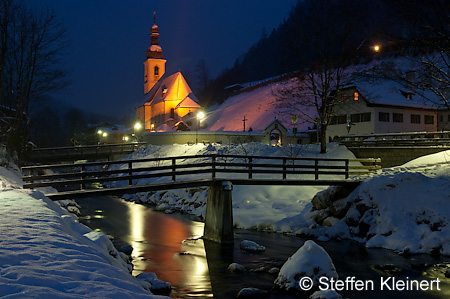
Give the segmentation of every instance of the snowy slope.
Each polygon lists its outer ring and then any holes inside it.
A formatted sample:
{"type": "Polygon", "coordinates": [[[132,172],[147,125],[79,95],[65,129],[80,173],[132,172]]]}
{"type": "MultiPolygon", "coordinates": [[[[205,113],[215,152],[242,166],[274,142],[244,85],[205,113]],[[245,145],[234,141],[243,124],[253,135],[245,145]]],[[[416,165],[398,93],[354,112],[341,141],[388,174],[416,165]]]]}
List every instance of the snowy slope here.
{"type": "Polygon", "coordinates": [[[130,275],[127,264],[104,234],[92,231],[87,227],[81,224],[69,213],[37,191],[18,189],[21,184],[18,174],[0,167],[0,179],[2,183],[0,187],[0,296],[7,298],[147,298],[160,298],[144,290],[138,280],[130,275]]]}
{"type": "MultiPolygon", "coordinates": [[[[280,114],[280,109],[277,105],[277,89],[295,84],[295,79],[291,79],[282,83],[274,83],[249,92],[244,92],[229,98],[221,105],[212,107],[202,122],[208,125],[206,129],[209,131],[243,131],[243,123],[244,115],[247,120],[246,123],[246,131],[251,127],[255,133],[261,131],[275,119],[281,120],[287,128],[292,129],[291,118],[292,116],[288,113],[280,114]]],[[[296,127],[301,131],[306,130],[310,127],[312,127],[312,123],[297,123],[296,127]]],[[[310,112],[309,115],[315,115],[315,112],[310,112]]],[[[298,111],[293,113],[298,115],[298,111]]]]}

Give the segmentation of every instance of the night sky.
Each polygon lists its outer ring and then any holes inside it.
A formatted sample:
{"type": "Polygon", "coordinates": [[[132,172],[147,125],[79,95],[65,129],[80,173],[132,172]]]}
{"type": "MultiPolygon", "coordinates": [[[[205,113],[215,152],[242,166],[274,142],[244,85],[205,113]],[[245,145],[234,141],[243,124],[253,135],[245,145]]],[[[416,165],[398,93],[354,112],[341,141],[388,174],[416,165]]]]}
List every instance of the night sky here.
{"type": "Polygon", "coordinates": [[[115,0],[102,1],[96,0],[27,0],[25,1],[40,8],[47,7],[54,11],[68,29],[67,38],[70,44],[64,55],[64,65],[70,73],[71,86],[53,97],[67,102],[85,110],[109,115],[122,116],[134,115],[134,109],[144,103],[143,86],[143,64],[146,50],[150,45],[150,29],[153,24],[153,12],[156,11],[156,22],[159,27],[160,37],[159,41],[167,61],[165,72],[171,74],[179,70],[194,77],[195,66],[200,59],[204,59],[212,77],[217,76],[224,68],[231,67],[237,58],[243,54],[261,37],[264,27],[268,34],[287,17],[295,0],[189,0],[168,0],[152,1],[135,0],[131,1],[115,0]]]}

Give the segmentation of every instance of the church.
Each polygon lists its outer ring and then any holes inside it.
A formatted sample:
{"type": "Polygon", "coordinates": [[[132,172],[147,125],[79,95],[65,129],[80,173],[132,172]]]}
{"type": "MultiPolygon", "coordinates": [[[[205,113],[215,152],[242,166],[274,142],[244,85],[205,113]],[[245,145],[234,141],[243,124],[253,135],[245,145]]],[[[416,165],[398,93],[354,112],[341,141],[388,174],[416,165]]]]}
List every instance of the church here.
{"type": "Polygon", "coordinates": [[[167,131],[197,129],[196,114],[201,107],[198,103],[198,101],[182,74],[178,72],[169,76],[165,74],[165,65],[166,61],[163,57],[163,52],[159,42],[159,29],[155,21],[151,29],[151,46],[147,49],[146,56],[147,60],[144,63],[144,85],[145,103],[136,109],[136,115],[138,120],[143,123],[146,131],[167,131]]]}

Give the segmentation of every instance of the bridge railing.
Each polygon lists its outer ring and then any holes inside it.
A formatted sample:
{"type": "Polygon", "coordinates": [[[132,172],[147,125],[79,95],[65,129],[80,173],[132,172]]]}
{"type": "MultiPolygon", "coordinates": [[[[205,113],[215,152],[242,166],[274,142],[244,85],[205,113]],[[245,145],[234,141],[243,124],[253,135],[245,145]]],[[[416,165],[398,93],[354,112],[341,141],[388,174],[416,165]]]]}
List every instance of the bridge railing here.
{"type": "Polygon", "coordinates": [[[441,131],[439,132],[413,132],[391,133],[375,134],[353,135],[344,135],[339,138],[340,143],[349,147],[370,147],[383,146],[383,147],[398,146],[450,146],[450,131],[441,131]]]}
{"type": "Polygon", "coordinates": [[[225,155],[196,155],[180,157],[165,157],[145,159],[73,164],[60,164],[22,167],[24,188],[79,186],[84,190],[88,184],[123,181],[122,184],[133,185],[137,180],[153,178],[159,180],[165,179],[173,182],[188,179],[242,179],[251,180],[277,177],[281,180],[299,180],[299,176],[307,176],[311,179],[318,180],[332,176],[348,179],[350,175],[366,174],[380,168],[381,159],[343,159],[309,158],[276,157],[262,156],[225,155]]]}
{"type": "Polygon", "coordinates": [[[101,155],[112,155],[116,154],[129,153],[133,151],[137,148],[141,146],[147,144],[143,142],[139,142],[137,143],[130,143],[110,144],[90,145],[78,146],[64,147],[42,148],[36,148],[28,151],[24,154],[31,160],[48,159],[56,159],[60,157],[75,156],[79,157],[101,155]]]}

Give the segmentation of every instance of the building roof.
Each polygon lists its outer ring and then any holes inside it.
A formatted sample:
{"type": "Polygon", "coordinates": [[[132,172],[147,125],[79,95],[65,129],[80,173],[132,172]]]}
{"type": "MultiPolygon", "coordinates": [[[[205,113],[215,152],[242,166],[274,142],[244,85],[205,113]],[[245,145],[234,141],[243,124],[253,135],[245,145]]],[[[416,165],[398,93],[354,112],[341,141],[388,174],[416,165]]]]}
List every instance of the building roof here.
{"type": "Polygon", "coordinates": [[[361,80],[357,82],[355,87],[369,104],[376,106],[390,106],[410,108],[431,109],[437,109],[436,105],[427,99],[435,97],[435,96],[432,92],[418,89],[414,90],[406,87],[398,83],[391,80],[380,78],[365,78],[365,80],[361,80]]]}
{"type": "Polygon", "coordinates": [[[176,73],[167,77],[164,75],[153,87],[150,92],[146,94],[145,98],[146,102],[145,105],[153,105],[165,101],[181,101],[185,102],[183,107],[199,107],[197,98],[195,96],[180,71],[176,73]]]}
{"type": "Polygon", "coordinates": [[[191,93],[179,103],[176,107],[177,108],[200,108],[201,106],[196,102],[197,100],[193,94],[194,93],[191,93]]]}

